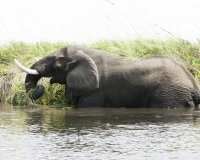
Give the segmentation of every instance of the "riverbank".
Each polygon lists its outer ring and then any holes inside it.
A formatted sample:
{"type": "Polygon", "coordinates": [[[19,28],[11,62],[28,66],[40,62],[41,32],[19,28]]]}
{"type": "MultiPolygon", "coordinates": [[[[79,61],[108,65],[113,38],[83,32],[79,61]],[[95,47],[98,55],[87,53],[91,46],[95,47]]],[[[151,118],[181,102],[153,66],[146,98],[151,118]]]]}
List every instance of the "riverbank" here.
{"type": "MultiPolygon", "coordinates": [[[[43,96],[38,100],[33,102],[29,99],[25,92],[24,83],[24,79],[26,74],[20,71],[15,65],[13,61],[16,57],[24,66],[30,67],[35,61],[35,57],[40,59],[52,52],[65,46],[71,44],[76,44],[74,43],[63,42],[51,43],[47,42],[33,43],[35,44],[17,42],[13,42],[6,45],[0,46],[0,101],[10,103],[14,105],[24,105],[32,103],[47,105],[63,104],[64,105],[73,105],[76,103],[76,99],[64,100],[64,86],[59,84],[49,85],[49,79],[44,78],[39,81],[39,84],[43,84],[45,87],[45,92],[43,96]]],[[[199,84],[200,78],[200,42],[196,43],[191,43],[182,39],[178,40],[171,40],[163,41],[149,40],[139,39],[141,40],[125,41],[100,41],[90,44],[81,44],[88,47],[98,49],[105,50],[111,53],[121,57],[126,58],[133,60],[138,60],[150,56],[159,54],[166,55],[171,57],[183,65],[193,74],[195,78],[199,84]]]]}

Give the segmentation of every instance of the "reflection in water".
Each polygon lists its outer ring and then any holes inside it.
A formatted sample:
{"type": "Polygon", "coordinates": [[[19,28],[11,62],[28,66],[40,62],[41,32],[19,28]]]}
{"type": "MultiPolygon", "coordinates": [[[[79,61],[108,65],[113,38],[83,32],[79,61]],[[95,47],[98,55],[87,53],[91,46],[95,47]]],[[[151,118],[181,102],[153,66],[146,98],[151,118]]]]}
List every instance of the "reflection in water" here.
{"type": "Polygon", "coordinates": [[[71,109],[58,109],[45,107],[41,108],[15,109],[12,106],[0,104],[0,159],[20,160],[27,159],[82,159],[151,159],[199,159],[200,155],[200,110],[196,109],[133,109],[97,108],[71,109]]]}

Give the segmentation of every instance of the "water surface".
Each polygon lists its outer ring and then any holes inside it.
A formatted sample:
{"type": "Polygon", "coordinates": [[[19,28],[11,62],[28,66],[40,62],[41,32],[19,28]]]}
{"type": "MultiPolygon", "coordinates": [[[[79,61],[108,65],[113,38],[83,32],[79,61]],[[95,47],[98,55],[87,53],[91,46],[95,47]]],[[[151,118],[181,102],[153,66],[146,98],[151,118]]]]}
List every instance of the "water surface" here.
{"type": "Polygon", "coordinates": [[[143,159],[199,159],[200,155],[200,109],[136,109],[96,108],[74,109],[59,109],[47,107],[22,109],[17,109],[10,105],[0,104],[0,159],[13,160],[21,160],[68,159],[88,159],[134,159],[138,160],[143,159]]]}

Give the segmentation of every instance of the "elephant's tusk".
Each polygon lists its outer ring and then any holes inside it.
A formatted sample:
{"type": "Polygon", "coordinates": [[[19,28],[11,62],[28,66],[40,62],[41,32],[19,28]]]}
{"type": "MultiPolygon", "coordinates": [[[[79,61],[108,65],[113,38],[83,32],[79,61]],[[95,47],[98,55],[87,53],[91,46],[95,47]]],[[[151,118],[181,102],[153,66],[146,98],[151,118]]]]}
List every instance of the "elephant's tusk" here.
{"type": "Polygon", "coordinates": [[[39,60],[37,59],[39,58],[35,57],[36,62],[39,60]]]}
{"type": "Polygon", "coordinates": [[[14,60],[15,64],[19,67],[18,68],[25,72],[29,74],[36,75],[40,74],[36,71],[37,70],[27,68],[23,66],[15,59],[14,60]]]}

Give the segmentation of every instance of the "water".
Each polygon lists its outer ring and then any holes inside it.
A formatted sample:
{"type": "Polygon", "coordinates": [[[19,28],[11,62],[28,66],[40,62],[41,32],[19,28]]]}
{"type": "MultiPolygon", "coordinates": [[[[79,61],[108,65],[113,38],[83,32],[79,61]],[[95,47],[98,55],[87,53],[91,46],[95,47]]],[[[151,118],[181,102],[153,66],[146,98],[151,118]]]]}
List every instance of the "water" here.
{"type": "Polygon", "coordinates": [[[199,159],[200,155],[200,109],[126,109],[124,108],[120,109],[110,108],[106,109],[102,108],[70,109],[60,109],[45,107],[39,108],[17,109],[13,108],[13,106],[0,104],[0,160],[43,160],[72,159],[81,160],[85,159],[89,160],[100,159],[134,159],[138,160],[145,159],[153,159],[157,160],[164,159],[199,159]]]}

